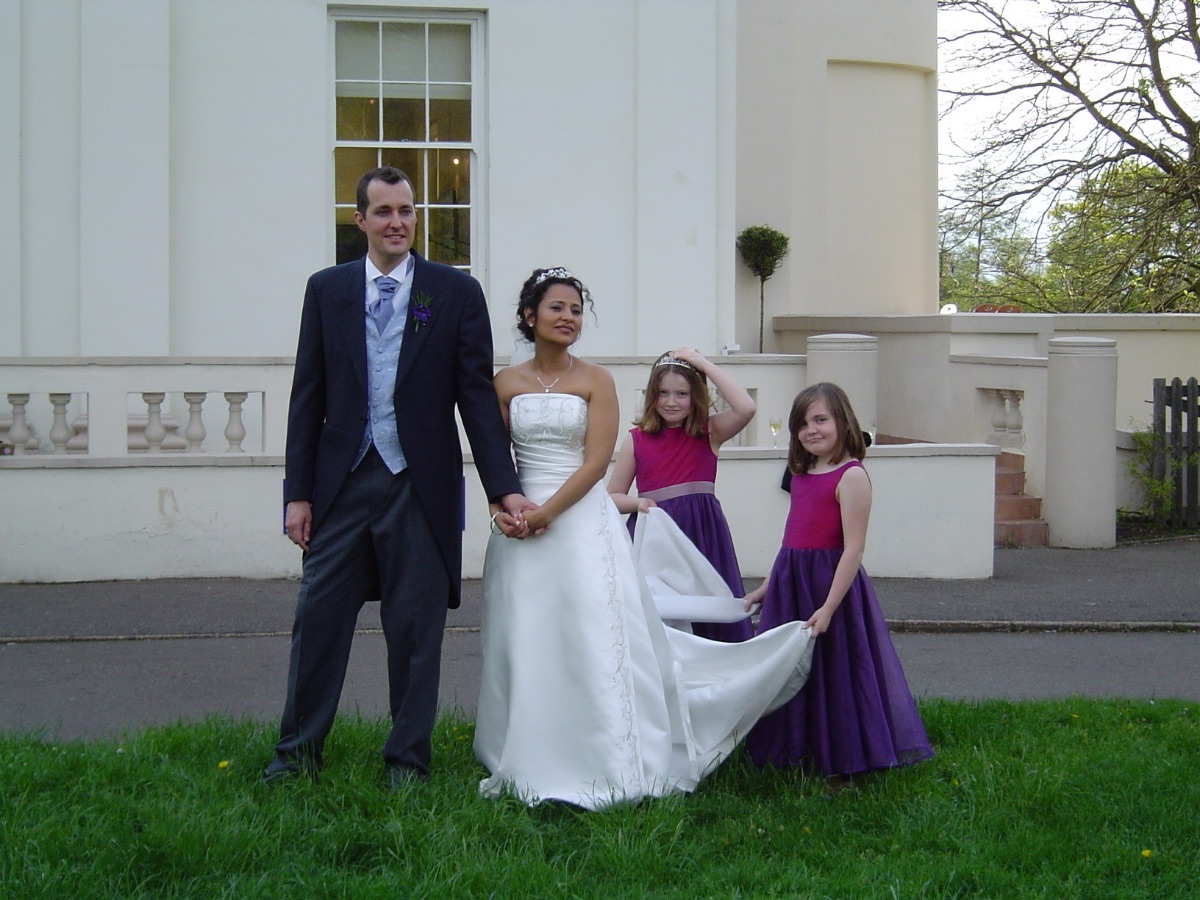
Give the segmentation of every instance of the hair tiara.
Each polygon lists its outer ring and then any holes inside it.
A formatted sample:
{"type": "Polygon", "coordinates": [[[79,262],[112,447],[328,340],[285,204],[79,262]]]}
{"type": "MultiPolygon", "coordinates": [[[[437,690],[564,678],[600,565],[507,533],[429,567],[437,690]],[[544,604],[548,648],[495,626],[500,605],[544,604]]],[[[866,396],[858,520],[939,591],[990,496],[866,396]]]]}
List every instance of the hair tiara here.
{"type": "Polygon", "coordinates": [[[683,368],[694,370],[694,366],[685,360],[670,353],[666,353],[656,361],[654,368],[662,366],[677,366],[683,368]]]}
{"type": "Polygon", "coordinates": [[[540,285],[543,282],[551,278],[573,280],[575,278],[571,272],[565,268],[561,267],[554,267],[542,271],[536,278],[534,282],[534,286],[540,285]]]}

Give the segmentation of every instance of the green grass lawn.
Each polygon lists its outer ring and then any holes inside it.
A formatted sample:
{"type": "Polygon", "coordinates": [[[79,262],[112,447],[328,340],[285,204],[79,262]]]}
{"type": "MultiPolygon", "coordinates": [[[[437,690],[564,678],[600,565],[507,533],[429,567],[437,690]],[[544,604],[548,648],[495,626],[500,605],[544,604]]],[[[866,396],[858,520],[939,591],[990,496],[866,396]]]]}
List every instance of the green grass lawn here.
{"type": "Polygon", "coordinates": [[[1025,703],[926,701],[920,707],[937,755],[927,763],[870,777],[851,790],[830,795],[819,780],[789,771],[759,770],[735,756],[695,793],[597,813],[479,800],[474,789],[483,772],[471,756],[471,723],[445,717],[435,735],[435,774],[429,783],[390,793],[384,789],[380,756],[384,723],[341,719],[330,738],[322,780],[263,786],[257,780],[275,737],[272,726],[226,720],[152,729],[118,741],[58,744],[33,736],[0,738],[0,889],[5,897],[264,897],[1056,897],[1195,897],[1200,890],[1200,706],[1179,701],[1074,701],[1025,703]]]}

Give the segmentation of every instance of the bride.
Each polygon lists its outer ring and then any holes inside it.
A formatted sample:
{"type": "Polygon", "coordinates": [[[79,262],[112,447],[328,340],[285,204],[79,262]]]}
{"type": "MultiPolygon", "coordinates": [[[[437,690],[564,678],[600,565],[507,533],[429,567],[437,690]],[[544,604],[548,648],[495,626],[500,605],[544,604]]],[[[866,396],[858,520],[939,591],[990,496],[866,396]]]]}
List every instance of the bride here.
{"type": "MultiPolygon", "coordinates": [[[[490,774],[479,786],[483,796],[496,797],[507,791],[530,804],[552,799],[591,809],[692,789],[730,753],[757,718],[788,700],[803,685],[811,658],[810,634],[796,622],[740,644],[715,643],[663,625],[619,515],[602,484],[618,435],[618,404],[613,378],[606,368],[572,356],[568,351],[580,335],[588,292],[582,283],[564,268],[537,269],[522,286],[517,327],[535,345],[533,358],[498,372],[494,382],[510,432],[525,496],[541,505],[519,521],[497,510],[485,561],[482,623],[483,671],[473,749],[490,774]]],[[[707,562],[685,541],[675,543],[702,580],[707,562]]]]}

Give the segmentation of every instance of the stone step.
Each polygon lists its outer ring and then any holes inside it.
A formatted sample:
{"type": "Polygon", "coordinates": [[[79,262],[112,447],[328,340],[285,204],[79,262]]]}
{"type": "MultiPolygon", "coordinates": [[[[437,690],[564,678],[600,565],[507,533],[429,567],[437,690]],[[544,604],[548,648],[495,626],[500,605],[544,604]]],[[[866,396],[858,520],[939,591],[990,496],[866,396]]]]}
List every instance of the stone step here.
{"type": "Polygon", "coordinates": [[[995,500],[995,521],[1032,520],[1037,520],[1041,518],[1041,498],[1024,495],[998,495],[995,500]]]}
{"type": "Polygon", "coordinates": [[[1046,546],[1048,542],[1048,526],[1044,520],[1030,520],[996,521],[994,528],[994,538],[996,546],[1007,547],[1046,546]]]}
{"type": "Polygon", "coordinates": [[[1023,495],[1026,477],[1023,470],[1004,468],[997,466],[995,480],[996,495],[1023,495]]]}
{"type": "Polygon", "coordinates": [[[1046,546],[1048,542],[1048,525],[1041,517],[1041,499],[1024,494],[1026,480],[1024,455],[1003,450],[996,458],[994,544],[999,547],[1046,546]]]}
{"type": "Polygon", "coordinates": [[[996,463],[998,468],[1024,471],[1025,465],[1025,458],[1024,454],[1007,451],[1001,451],[996,458],[996,463]]]}

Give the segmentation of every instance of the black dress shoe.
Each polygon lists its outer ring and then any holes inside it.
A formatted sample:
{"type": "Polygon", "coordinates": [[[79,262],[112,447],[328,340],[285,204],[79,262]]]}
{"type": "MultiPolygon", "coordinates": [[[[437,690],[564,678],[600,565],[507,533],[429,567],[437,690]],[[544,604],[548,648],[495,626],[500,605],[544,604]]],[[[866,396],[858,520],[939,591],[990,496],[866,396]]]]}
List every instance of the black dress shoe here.
{"type": "Polygon", "coordinates": [[[260,779],[263,784],[276,784],[306,776],[315,782],[318,778],[316,769],[301,767],[298,763],[282,759],[276,757],[264,770],[260,779]]]}
{"type": "Polygon", "coordinates": [[[421,784],[427,782],[429,778],[429,774],[410,767],[403,766],[387,765],[385,769],[385,777],[387,785],[390,790],[397,790],[410,785],[421,784]]]}

